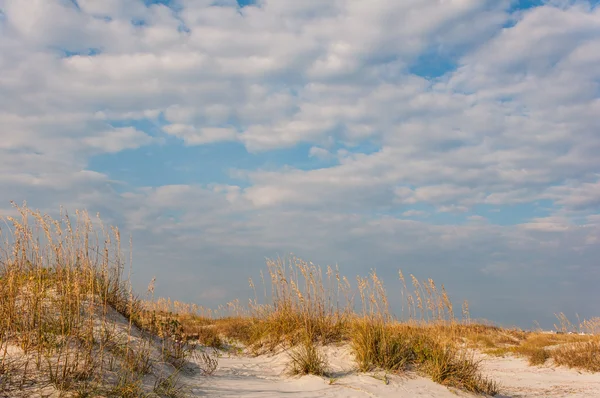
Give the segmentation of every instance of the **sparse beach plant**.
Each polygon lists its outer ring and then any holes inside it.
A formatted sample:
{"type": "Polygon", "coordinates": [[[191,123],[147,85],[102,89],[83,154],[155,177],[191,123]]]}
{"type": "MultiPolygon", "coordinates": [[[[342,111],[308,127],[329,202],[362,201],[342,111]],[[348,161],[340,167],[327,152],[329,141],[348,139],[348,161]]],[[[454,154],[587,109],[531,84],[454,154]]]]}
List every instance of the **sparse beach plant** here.
{"type": "Polygon", "coordinates": [[[320,352],[314,341],[310,339],[305,339],[301,344],[293,348],[289,353],[290,359],[288,372],[292,375],[307,375],[326,376],[328,373],[326,357],[320,352]]]}

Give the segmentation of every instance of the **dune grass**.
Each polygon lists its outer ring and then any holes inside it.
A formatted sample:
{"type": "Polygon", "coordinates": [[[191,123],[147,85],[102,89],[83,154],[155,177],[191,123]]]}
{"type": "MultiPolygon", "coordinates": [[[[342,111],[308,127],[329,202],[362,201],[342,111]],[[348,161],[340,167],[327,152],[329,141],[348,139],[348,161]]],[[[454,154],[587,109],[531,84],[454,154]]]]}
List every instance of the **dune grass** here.
{"type": "Polygon", "coordinates": [[[454,317],[453,306],[443,286],[438,290],[433,280],[429,279],[424,284],[411,274],[412,291],[408,289],[403,274],[399,273],[403,288],[403,296],[407,298],[407,308],[410,319],[401,324],[390,313],[386,290],[376,273],[372,272],[369,278],[358,278],[358,288],[363,314],[353,322],[350,335],[350,340],[359,368],[364,371],[380,368],[392,372],[415,370],[428,376],[437,383],[476,393],[495,395],[499,392],[498,384],[481,373],[479,363],[474,357],[457,348],[455,337],[457,321],[454,317]]]}
{"type": "Polygon", "coordinates": [[[526,358],[530,365],[544,365],[550,362],[555,365],[561,365],[582,370],[594,372],[600,372],[600,340],[597,335],[548,335],[544,334],[530,333],[525,339],[510,345],[484,350],[484,352],[494,355],[505,355],[509,353],[526,358]]]}
{"type": "Polygon", "coordinates": [[[600,372],[600,339],[596,339],[592,341],[562,345],[551,351],[551,356],[556,364],[567,366],[571,368],[576,368],[583,369],[594,372],[600,372]]]}
{"type": "MultiPolygon", "coordinates": [[[[124,266],[123,261],[116,252],[120,251],[120,237],[118,229],[102,230],[102,238],[93,234],[92,220],[84,213],[78,213],[74,224],[66,214],[61,220],[53,220],[25,207],[17,208],[21,216],[4,220],[9,229],[4,230],[0,279],[0,349],[6,353],[10,346],[20,349],[23,360],[15,363],[14,373],[19,375],[19,385],[29,384],[29,378],[43,377],[58,390],[68,390],[85,384],[91,388],[100,387],[104,381],[97,378],[106,368],[102,355],[115,337],[116,331],[108,328],[107,314],[113,308],[130,320],[129,332],[139,305],[123,275],[124,266]]],[[[127,345],[122,352],[128,353],[134,348],[127,345]]],[[[121,362],[125,366],[131,362],[126,360],[121,362]]]]}
{"type": "Polygon", "coordinates": [[[288,373],[291,375],[306,375],[327,376],[329,373],[326,359],[317,346],[311,339],[305,339],[304,341],[292,349],[289,353],[290,360],[288,366],[288,373]]]}
{"type": "MultiPolygon", "coordinates": [[[[256,354],[286,349],[290,358],[288,369],[291,374],[328,375],[328,365],[320,347],[332,343],[342,343],[350,345],[359,371],[418,372],[441,384],[477,393],[493,395],[500,389],[496,383],[482,374],[472,348],[494,355],[516,354],[526,357],[533,366],[548,363],[599,372],[600,342],[597,336],[569,334],[574,331],[600,331],[598,320],[583,321],[576,327],[562,314],[557,315],[559,335],[524,331],[474,323],[470,318],[467,302],[462,304],[460,320],[443,285],[438,287],[432,279],[421,281],[412,275],[407,278],[400,272],[398,281],[402,296],[402,320],[390,313],[386,288],[376,272],[357,278],[355,287],[334,267],[322,268],[298,258],[267,260],[267,276],[261,275],[263,297],[259,300],[257,293],[246,307],[235,301],[215,311],[166,299],[155,299],[152,281],[145,301],[133,293],[126,270],[131,268],[122,257],[120,232],[81,212],[72,220],[65,213],[57,221],[28,208],[14,206],[20,217],[3,219],[6,228],[1,229],[0,274],[0,392],[27,394],[36,385],[50,385],[58,391],[75,392],[81,396],[95,395],[134,397],[155,394],[175,397],[183,393],[177,376],[193,355],[205,375],[213,374],[218,365],[218,355],[210,350],[229,349],[236,343],[256,354]]],[[[251,288],[258,289],[250,279],[251,288]]]]}
{"type": "MultiPolygon", "coordinates": [[[[292,256],[287,262],[281,259],[267,261],[268,277],[258,289],[251,280],[250,286],[263,292],[264,304],[255,297],[245,309],[236,303],[226,306],[234,315],[223,316],[198,308],[196,314],[188,308],[182,319],[186,319],[186,329],[192,334],[194,322],[209,330],[217,332],[226,341],[238,341],[255,353],[285,349],[290,351],[290,367],[294,373],[325,374],[328,365],[319,353],[319,346],[339,342],[350,344],[360,371],[385,370],[389,372],[417,371],[442,384],[477,393],[495,395],[501,387],[481,373],[479,360],[475,358],[472,349],[495,355],[512,354],[525,357],[533,365],[540,365],[551,360],[558,364],[596,372],[595,355],[587,355],[588,351],[593,353],[597,346],[586,342],[595,341],[594,337],[563,333],[550,334],[503,328],[488,324],[475,323],[471,320],[467,303],[463,303],[458,320],[451,300],[443,285],[438,288],[433,280],[420,281],[411,274],[407,279],[400,271],[399,282],[402,290],[404,319],[398,319],[391,314],[385,287],[375,271],[365,278],[357,278],[356,288],[336,269],[329,268],[324,269],[292,256]]],[[[561,327],[575,329],[564,317],[558,316],[561,327]]],[[[579,328],[594,328],[595,323],[584,320],[579,328]]],[[[177,312],[173,304],[170,310],[177,312]]]]}
{"type": "MultiPolygon", "coordinates": [[[[475,326],[464,325],[454,317],[452,304],[443,286],[438,289],[432,279],[422,283],[411,274],[409,285],[405,282],[403,274],[399,273],[408,320],[402,323],[391,314],[385,288],[375,271],[366,278],[357,278],[357,287],[353,290],[350,281],[337,270],[329,267],[324,270],[314,264],[292,257],[287,262],[281,259],[267,261],[268,278],[263,278],[264,303],[260,303],[256,295],[246,310],[238,305],[227,306],[234,311],[232,316],[212,318],[205,309],[197,308],[195,313],[189,306],[163,301],[166,306],[161,310],[178,314],[177,307],[182,309],[181,320],[187,335],[198,338],[198,327],[217,332],[226,340],[239,342],[256,354],[286,349],[290,356],[288,371],[293,374],[326,375],[328,366],[318,346],[334,343],[347,343],[353,349],[359,371],[385,370],[391,372],[417,371],[442,384],[478,393],[493,395],[499,390],[497,384],[482,375],[477,360],[458,349],[458,335],[467,330],[474,333],[475,326]]],[[[465,305],[464,317],[469,318],[465,305]]],[[[257,287],[250,281],[251,287],[257,287]]]]}
{"type": "MultiPolygon", "coordinates": [[[[53,219],[29,208],[14,205],[19,217],[0,218],[0,370],[0,395],[29,396],[37,389],[46,389],[83,396],[100,395],[126,397],[137,397],[150,392],[146,383],[156,377],[154,373],[159,368],[165,371],[164,360],[154,354],[161,351],[173,362],[181,363],[191,354],[188,345],[180,343],[178,328],[167,322],[159,325],[158,329],[141,328],[143,319],[142,302],[133,292],[126,271],[131,269],[122,256],[120,231],[116,228],[104,226],[99,218],[93,220],[86,212],[76,212],[74,220],[64,212],[59,219],[53,219]]],[[[175,374],[177,370],[171,366],[169,374],[175,374]]]]}

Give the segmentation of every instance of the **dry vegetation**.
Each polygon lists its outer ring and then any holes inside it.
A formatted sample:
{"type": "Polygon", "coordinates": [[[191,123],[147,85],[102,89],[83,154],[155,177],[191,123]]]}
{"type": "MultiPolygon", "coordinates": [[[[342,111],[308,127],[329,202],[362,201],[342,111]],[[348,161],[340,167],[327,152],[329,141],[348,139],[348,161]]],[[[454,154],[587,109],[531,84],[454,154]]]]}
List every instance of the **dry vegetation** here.
{"type": "Polygon", "coordinates": [[[91,220],[86,213],[78,213],[74,223],[67,216],[54,220],[26,208],[17,208],[20,218],[6,218],[0,264],[0,394],[30,396],[33,388],[65,392],[65,396],[172,397],[185,396],[185,388],[179,382],[179,373],[189,368],[191,357],[203,373],[210,376],[218,367],[218,350],[247,350],[254,354],[284,350],[289,353],[289,374],[328,375],[328,364],[321,350],[322,345],[342,343],[352,347],[358,371],[418,372],[441,384],[476,393],[495,395],[501,387],[482,374],[474,351],[497,355],[513,354],[526,357],[533,366],[548,362],[596,372],[600,370],[600,344],[598,319],[581,322],[575,328],[562,313],[558,315],[557,333],[530,332],[471,323],[467,302],[460,308],[462,317],[458,319],[444,286],[437,287],[433,280],[422,281],[399,273],[399,284],[402,290],[402,322],[391,314],[385,286],[374,271],[366,278],[357,277],[356,288],[335,268],[321,268],[296,258],[267,261],[267,277],[261,276],[264,299],[259,302],[257,293],[246,307],[235,301],[215,311],[164,299],[154,300],[153,281],[149,287],[147,300],[139,300],[132,292],[121,254],[119,230],[104,228],[99,220],[91,220]],[[587,335],[571,334],[583,331],[591,333],[587,335]]]}
{"type": "MultiPolygon", "coordinates": [[[[573,330],[550,333],[538,331],[534,332],[528,332],[489,327],[476,334],[468,333],[464,335],[472,346],[480,349],[487,354],[503,356],[508,354],[512,354],[524,357],[528,360],[530,365],[542,365],[550,363],[593,372],[600,372],[600,335],[582,331],[587,330],[580,327],[576,328],[579,332],[573,330]]],[[[564,318],[564,314],[559,314],[558,318],[564,318]]]]}
{"type": "Polygon", "coordinates": [[[456,340],[459,323],[455,320],[452,305],[444,288],[438,289],[432,279],[423,284],[411,275],[412,291],[407,288],[402,273],[400,277],[405,289],[406,307],[410,322],[398,323],[389,311],[385,288],[375,272],[367,278],[358,278],[355,293],[348,279],[340,275],[339,270],[328,267],[324,273],[319,267],[293,257],[288,263],[280,259],[267,261],[270,296],[264,285],[265,304],[259,304],[257,297],[250,301],[248,308],[243,308],[236,302],[221,310],[230,317],[219,317],[220,312],[212,313],[204,309],[166,300],[159,301],[148,307],[148,311],[177,315],[187,336],[212,336],[213,331],[230,343],[239,342],[256,354],[284,349],[288,350],[290,358],[289,370],[290,374],[303,374],[328,375],[327,364],[319,346],[334,343],[349,343],[355,355],[358,371],[369,371],[381,369],[390,372],[419,371],[439,383],[473,392],[493,395],[498,392],[498,386],[480,373],[478,360],[457,347],[456,340]]]}
{"type": "Polygon", "coordinates": [[[64,396],[107,396],[122,397],[181,396],[181,387],[176,385],[177,375],[195,350],[181,338],[177,319],[166,319],[150,328],[144,328],[141,302],[132,292],[121,254],[119,230],[115,228],[104,228],[99,219],[94,221],[85,213],[78,213],[74,222],[65,214],[58,221],[26,208],[14,206],[20,217],[2,219],[5,227],[1,229],[0,278],[0,396],[28,396],[58,394],[64,396]]]}
{"type": "MultiPolygon", "coordinates": [[[[263,278],[264,304],[259,304],[256,296],[245,309],[236,302],[214,312],[202,308],[164,300],[158,302],[162,312],[176,314],[189,335],[200,336],[207,343],[214,339],[223,345],[238,342],[255,354],[283,349],[289,350],[291,374],[306,374],[327,375],[327,363],[319,350],[320,346],[332,343],[349,343],[354,353],[359,371],[384,370],[390,372],[417,371],[442,384],[473,392],[494,395],[501,388],[492,380],[482,375],[473,349],[493,355],[513,354],[526,357],[533,366],[552,361],[556,364],[592,371],[598,371],[599,338],[591,334],[600,330],[598,320],[583,321],[575,328],[562,313],[557,316],[559,333],[528,332],[471,322],[467,302],[462,304],[460,320],[456,318],[452,303],[444,287],[437,287],[432,279],[422,282],[411,274],[407,281],[400,271],[399,282],[402,289],[404,321],[399,321],[390,312],[385,287],[374,271],[368,278],[357,278],[357,288],[353,290],[350,281],[341,275],[338,269],[326,268],[324,272],[319,267],[293,257],[287,263],[280,259],[267,261],[268,283],[263,278]],[[573,334],[586,331],[587,335],[573,334]]],[[[251,279],[250,286],[256,287],[251,279]]]]}

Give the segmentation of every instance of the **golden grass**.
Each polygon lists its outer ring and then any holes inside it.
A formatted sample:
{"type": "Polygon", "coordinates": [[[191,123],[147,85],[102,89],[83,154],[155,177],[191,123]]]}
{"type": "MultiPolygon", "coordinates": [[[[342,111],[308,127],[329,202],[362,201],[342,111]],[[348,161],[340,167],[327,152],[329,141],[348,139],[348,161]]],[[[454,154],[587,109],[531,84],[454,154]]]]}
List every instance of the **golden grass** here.
{"type": "Polygon", "coordinates": [[[257,329],[256,324],[260,322],[254,318],[237,316],[235,317],[229,317],[215,320],[214,327],[219,334],[233,341],[239,342],[247,346],[252,344],[255,339],[255,335],[259,333],[255,332],[257,329]]]}
{"type": "MultiPolygon", "coordinates": [[[[399,276],[402,289],[404,321],[400,321],[391,314],[385,287],[375,271],[366,278],[357,278],[357,288],[353,290],[348,280],[330,267],[324,269],[293,257],[287,262],[280,259],[267,261],[268,283],[263,283],[265,303],[260,305],[256,295],[245,311],[237,302],[226,306],[235,315],[217,318],[206,317],[207,311],[201,308],[202,314],[191,314],[188,307],[178,304],[183,309],[182,323],[191,322],[186,328],[193,330],[191,324],[198,322],[204,328],[216,331],[228,341],[237,341],[257,352],[293,347],[290,367],[299,373],[314,372],[308,369],[326,369],[327,365],[318,354],[317,345],[335,342],[348,342],[353,350],[358,367],[362,371],[382,369],[393,372],[413,370],[423,373],[439,383],[478,393],[494,394],[500,388],[495,382],[481,374],[480,364],[467,349],[473,348],[495,355],[513,354],[526,357],[532,365],[540,365],[551,359],[557,364],[595,371],[594,356],[585,353],[598,346],[583,346],[593,337],[570,334],[547,334],[474,323],[469,314],[468,303],[464,302],[461,309],[462,319],[456,319],[452,303],[443,285],[439,289],[433,280],[420,281],[411,274],[407,279],[400,271],[399,276]]],[[[575,329],[563,316],[558,318],[563,328],[575,329]]],[[[580,322],[580,328],[592,329],[596,324],[591,321],[580,322]]],[[[251,287],[256,288],[251,280],[251,287]]]]}
{"type": "Polygon", "coordinates": [[[367,320],[358,320],[353,325],[353,330],[351,334],[351,345],[354,352],[356,361],[361,371],[370,371],[379,368],[391,371],[400,371],[405,369],[408,364],[413,362],[415,357],[412,347],[412,340],[404,338],[398,333],[394,333],[391,327],[382,322],[374,322],[367,320]]]}
{"type": "MultiPolygon", "coordinates": [[[[503,356],[508,354],[512,354],[526,358],[531,366],[548,364],[551,359],[553,364],[595,372],[600,371],[599,361],[597,356],[600,340],[598,335],[586,334],[580,335],[572,332],[546,333],[537,331],[529,332],[492,327],[488,327],[476,333],[462,331],[458,336],[471,347],[477,348],[491,355],[503,356]]],[[[565,316],[561,315],[564,324],[565,316]]]]}
{"type": "Polygon", "coordinates": [[[600,372],[600,339],[594,339],[596,340],[578,343],[572,343],[558,347],[551,352],[551,356],[556,364],[576,368],[583,369],[594,372],[600,372]]]}
{"type": "Polygon", "coordinates": [[[265,297],[270,303],[260,305],[256,297],[250,304],[250,316],[259,321],[254,324],[251,344],[256,348],[266,348],[271,350],[281,344],[295,345],[306,338],[323,343],[338,341],[342,338],[351,312],[349,305],[349,282],[340,276],[339,271],[328,267],[325,280],[322,271],[319,267],[296,258],[292,258],[287,265],[282,259],[266,261],[270,280],[270,301],[265,289],[265,297]]]}
{"type": "MultiPolygon", "coordinates": [[[[228,305],[236,315],[213,319],[190,314],[186,306],[180,318],[183,325],[194,318],[205,328],[218,331],[225,339],[241,342],[255,352],[288,349],[290,354],[290,373],[326,375],[327,364],[317,345],[338,342],[348,342],[353,350],[360,371],[383,370],[394,372],[413,370],[423,373],[439,383],[479,393],[495,394],[499,387],[481,374],[478,362],[458,349],[457,342],[461,333],[475,333],[479,325],[463,325],[455,319],[452,304],[444,287],[438,288],[432,279],[422,282],[410,274],[410,284],[405,283],[403,274],[399,274],[403,288],[404,310],[408,321],[400,324],[390,312],[386,290],[376,273],[372,272],[368,278],[357,278],[357,290],[353,293],[348,279],[340,275],[339,270],[328,267],[324,270],[311,263],[293,257],[287,262],[280,259],[267,261],[269,285],[263,284],[265,303],[260,305],[256,295],[245,312],[237,305],[228,305]],[[362,306],[359,311],[355,311],[356,305],[362,306]]],[[[464,318],[469,319],[468,305],[463,305],[464,318]]],[[[162,310],[176,311],[173,305],[162,310]]],[[[187,330],[194,330],[189,324],[187,330]]]]}
{"type": "MultiPolygon", "coordinates": [[[[416,370],[429,376],[434,382],[472,392],[493,395],[498,394],[499,388],[497,383],[481,374],[479,362],[472,356],[457,348],[456,337],[460,327],[454,317],[452,305],[444,288],[438,291],[432,278],[423,284],[411,274],[413,292],[408,291],[402,272],[399,276],[404,288],[403,296],[407,298],[407,308],[410,319],[403,323],[398,323],[390,313],[385,287],[374,271],[369,278],[358,278],[358,288],[362,306],[362,314],[354,323],[350,339],[360,369],[364,371],[380,368],[390,371],[416,370]]],[[[468,318],[466,311],[464,315],[468,318]]]]}
{"type": "Polygon", "coordinates": [[[263,298],[259,301],[257,293],[246,308],[236,301],[214,311],[202,307],[164,299],[155,300],[152,281],[147,302],[140,300],[133,294],[121,255],[120,234],[117,228],[106,228],[85,213],[78,213],[74,223],[66,214],[57,221],[24,207],[18,207],[20,219],[6,218],[0,262],[0,392],[15,392],[29,385],[50,383],[61,391],[75,391],[81,396],[99,394],[136,397],[146,393],[143,381],[161,362],[171,364],[173,372],[155,377],[154,392],[173,397],[183,390],[176,383],[178,373],[193,355],[205,374],[212,374],[218,366],[217,355],[198,346],[227,349],[230,344],[241,343],[255,353],[280,349],[290,350],[290,373],[326,375],[328,364],[317,346],[337,342],[349,342],[361,371],[384,370],[391,372],[417,371],[442,384],[478,393],[496,394],[499,386],[481,374],[479,363],[467,349],[475,348],[494,355],[514,354],[525,356],[532,365],[540,365],[551,359],[556,364],[599,372],[600,339],[567,333],[577,331],[599,332],[600,320],[595,318],[574,325],[562,314],[557,314],[559,334],[548,334],[477,324],[471,320],[467,301],[461,307],[462,319],[457,319],[453,305],[443,285],[438,287],[432,279],[424,281],[399,273],[402,299],[402,322],[391,313],[385,286],[374,270],[367,278],[358,277],[356,289],[336,268],[322,268],[298,258],[267,260],[267,278],[261,275],[263,298]],[[111,314],[116,311],[126,318],[125,334],[117,332],[111,314]],[[17,347],[22,354],[17,360],[9,355],[9,348],[17,347]],[[161,358],[152,357],[156,337],[161,358]]]}
{"type": "MultiPolygon", "coordinates": [[[[126,270],[127,265],[121,254],[121,238],[119,229],[104,227],[99,218],[93,219],[84,212],[77,212],[74,220],[65,213],[57,220],[32,210],[14,205],[19,214],[18,218],[7,217],[0,220],[5,227],[0,230],[0,395],[29,396],[36,387],[50,385],[60,392],[75,393],[80,396],[91,396],[100,394],[137,397],[144,393],[142,379],[152,376],[154,368],[162,366],[152,354],[155,345],[153,336],[138,328],[142,321],[142,303],[133,293],[126,270]]],[[[163,351],[168,351],[177,361],[184,360],[187,354],[185,345],[178,345],[177,335],[164,324],[161,330],[166,332],[161,336],[163,351]]]]}
{"type": "Polygon", "coordinates": [[[319,350],[315,343],[311,339],[307,339],[289,352],[290,360],[288,367],[288,373],[292,375],[306,375],[310,374],[318,376],[326,376],[328,373],[327,362],[325,357],[319,350]]]}

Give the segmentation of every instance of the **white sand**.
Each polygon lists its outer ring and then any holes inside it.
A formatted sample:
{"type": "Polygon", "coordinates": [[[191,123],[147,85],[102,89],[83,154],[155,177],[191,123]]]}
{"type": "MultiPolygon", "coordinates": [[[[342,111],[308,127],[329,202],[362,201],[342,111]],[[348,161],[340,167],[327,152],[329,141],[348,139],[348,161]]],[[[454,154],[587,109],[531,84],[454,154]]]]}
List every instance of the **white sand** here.
{"type": "Polygon", "coordinates": [[[600,373],[592,373],[548,365],[540,366],[529,366],[526,360],[512,356],[502,358],[486,357],[482,364],[484,372],[494,378],[504,387],[502,393],[508,397],[568,397],[572,398],[595,397],[600,397],[600,373]]]}
{"type": "MultiPolygon", "coordinates": [[[[354,361],[347,347],[329,347],[325,349],[335,379],[331,385],[329,379],[314,376],[296,377],[288,377],[285,373],[285,368],[288,357],[285,353],[255,357],[226,355],[220,359],[219,369],[214,376],[209,377],[197,376],[187,377],[182,380],[190,386],[194,396],[205,397],[245,397],[249,398],[268,397],[333,397],[337,398],[356,397],[471,397],[475,396],[439,385],[425,378],[412,374],[400,376],[389,376],[389,384],[373,376],[383,377],[383,373],[360,374],[355,371],[354,361]]],[[[600,397],[600,374],[593,374],[564,368],[542,367],[531,367],[523,359],[512,357],[499,358],[485,357],[483,364],[483,372],[501,383],[502,397],[600,397]]]]}
{"type": "MultiPolygon", "coordinates": [[[[205,376],[200,372],[188,373],[184,372],[181,379],[190,397],[240,397],[244,398],[277,397],[325,398],[376,397],[386,398],[435,397],[446,398],[471,397],[475,395],[442,386],[416,374],[388,375],[386,379],[383,372],[365,374],[357,372],[355,363],[349,347],[345,345],[324,347],[333,378],[311,376],[288,377],[285,369],[290,356],[285,352],[274,355],[249,356],[223,352],[216,373],[211,376],[205,376]]],[[[481,355],[483,373],[501,384],[501,397],[547,397],[600,398],[600,373],[595,374],[549,365],[532,367],[523,359],[511,356],[500,358],[481,355]]],[[[59,397],[60,393],[50,386],[38,387],[31,386],[18,394],[4,395],[0,392],[0,397],[59,397]]],[[[9,357],[19,355],[18,349],[9,349],[9,357]]]]}
{"type": "Polygon", "coordinates": [[[452,391],[429,380],[415,375],[397,376],[389,376],[389,384],[373,376],[381,378],[385,374],[381,372],[370,374],[357,374],[354,361],[347,347],[327,347],[324,352],[327,354],[334,380],[330,385],[330,379],[313,376],[295,377],[286,377],[286,365],[288,358],[286,353],[268,356],[251,357],[247,356],[225,356],[220,359],[219,368],[215,375],[210,377],[189,377],[182,379],[191,389],[195,396],[218,397],[245,397],[249,398],[268,397],[300,397],[304,398],[329,397],[341,398],[360,397],[466,397],[470,395],[454,390],[452,391]]]}

